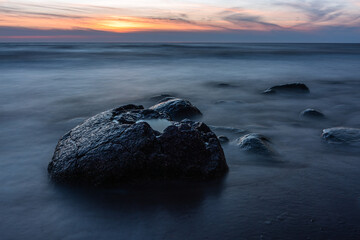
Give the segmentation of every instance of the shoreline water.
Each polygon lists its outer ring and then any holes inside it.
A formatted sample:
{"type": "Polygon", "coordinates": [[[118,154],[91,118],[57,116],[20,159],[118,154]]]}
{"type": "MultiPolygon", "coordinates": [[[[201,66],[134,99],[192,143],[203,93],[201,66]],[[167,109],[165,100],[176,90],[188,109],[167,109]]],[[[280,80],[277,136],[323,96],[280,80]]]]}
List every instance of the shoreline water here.
{"type": "Polygon", "coordinates": [[[147,46],[129,45],[95,44],[91,47],[85,44],[76,44],[67,50],[55,44],[40,44],[36,45],[20,44],[10,47],[0,43],[0,121],[1,181],[0,196],[1,231],[4,239],[34,238],[39,239],[94,239],[123,238],[220,239],[244,238],[249,239],[298,238],[355,239],[360,233],[359,149],[355,147],[326,145],[320,138],[322,129],[340,126],[360,128],[360,107],[358,103],[360,86],[360,45],[322,45],[296,44],[229,44],[209,44],[202,47],[147,46]],[[122,189],[83,194],[69,189],[59,189],[49,182],[46,169],[59,137],[85,119],[99,112],[129,103],[142,104],[147,108],[156,102],[150,98],[165,93],[188,99],[203,112],[202,122],[225,129],[213,129],[217,135],[225,135],[233,140],[247,132],[258,132],[270,138],[285,162],[282,166],[253,161],[230,144],[223,147],[231,171],[219,182],[192,185],[182,184],[136,190],[122,189]],[[298,81],[306,83],[310,89],[310,94],[303,96],[264,96],[260,92],[274,85],[298,81]],[[323,121],[310,121],[299,118],[299,113],[308,108],[317,108],[328,117],[323,121]],[[244,132],[228,131],[226,127],[244,130],[244,132]]]}

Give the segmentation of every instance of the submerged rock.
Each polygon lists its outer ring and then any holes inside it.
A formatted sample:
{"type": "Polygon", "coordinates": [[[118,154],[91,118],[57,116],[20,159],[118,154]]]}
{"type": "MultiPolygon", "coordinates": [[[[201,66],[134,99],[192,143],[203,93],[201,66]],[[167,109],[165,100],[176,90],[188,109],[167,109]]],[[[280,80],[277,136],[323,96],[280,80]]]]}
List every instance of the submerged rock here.
{"type": "Polygon", "coordinates": [[[314,109],[307,109],[303,111],[300,114],[301,117],[303,118],[320,119],[324,119],[325,117],[325,115],[319,111],[314,109]]]}
{"type": "Polygon", "coordinates": [[[267,94],[284,93],[309,93],[310,91],[308,87],[305,84],[301,83],[291,83],[289,84],[277,85],[267,89],[263,92],[263,94],[267,94]]]}
{"type": "Polygon", "coordinates": [[[157,95],[151,97],[150,100],[152,100],[158,102],[164,99],[164,98],[168,98],[173,97],[173,95],[166,93],[157,95]]]}
{"type": "Polygon", "coordinates": [[[174,99],[176,99],[176,97],[173,97],[169,96],[171,97],[166,97],[159,100],[157,103],[160,103],[168,101],[174,99]]]}
{"type": "Polygon", "coordinates": [[[341,143],[346,144],[354,144],[359,145],[360,143],[360,129],[356,128],[334,127],[336,128],[332,128],[324,129],[322,133],[322,137],[326,142],[330,143],[341,144],[341,143]]]}
{"type": "Polygon", "coordinates": [[[271,148],[270,144],[270,140],[264,136],[255,133],[251,133],[237,139],[236,142],[240,149],[249,153],[257,154],[267,156],[272,156],[276,155],[276,152],[271,148]]]}
{"type": "Polygon", "coordinates": [[[226,82],[210,82],[206,83],[206,85],[214,88],[221,88],[219,89],[224,88],[224,89],[227,88],[235,88],[239,87],[233,84],[234,83],[226,82]]]}
{"type": "Polygon", "coordinates": [[[216,83],[213,83],[212,86],[216,88],[238,88],[238,86],[232,83],[224,82],[220,82],[216,83]]]}
{"type": "Polygon", "coordinates": [[[234,104],[245,103],[244,101],[238,100],[219,100],[214,103],[216,104],[234,104]]]}
{"type": "Polygon", "coordinates": [[[209,126],[212,130],[217,131],[225,131],[237,134],[243,134],[248,131],[243,129],[233,128],[235,127],[221,126],[217,126],[211,125],[209,126]]]}
{"type": "Polygon", "coordinates": [[[218,138],[220,142],[220,143],[225,144],[223,143],[228,143],[229,142],[229,138],[225,136],[221,135],[223,136],[219,136],[218,138]]]}
{"type": "Polygon", "coordinates": [[[234,87],[234,86],[228,83],[219,83],[215,85],[220,88],[225,88],[234,87]]]}
{"type": "Polygon", "coordinates": [[[177,98],[171,98],[169,99],[165,99],[161,102],[151,107],[150,108],[150,109],[155,110],[161,113],[164,113],[170,116],[172,120],[178,121],[187,118],[193,119],[202,115],[202,114],[199,109],[190,103],[189,101],[177,98]]]}
{"type": "Polygon", "coordinates": [[[49,164],[48,169],[51,179],[57,182],[102,186],[115,185],[127,180],[150,179],[185,178],[209,178],[223,175],[228,170],[224,154],[219,141],[216,136],[204,123],[187,120],[180,122],[173,122],[161,132],[155,130],[151,127],[152,121],[145,122],[149,119],[158,119],[167,124],[166,116],[153,110],[143,109],[142,106],[128,105],[104,112],[90,118],[63,136],[57,144],[52,160],[49,164]]]}

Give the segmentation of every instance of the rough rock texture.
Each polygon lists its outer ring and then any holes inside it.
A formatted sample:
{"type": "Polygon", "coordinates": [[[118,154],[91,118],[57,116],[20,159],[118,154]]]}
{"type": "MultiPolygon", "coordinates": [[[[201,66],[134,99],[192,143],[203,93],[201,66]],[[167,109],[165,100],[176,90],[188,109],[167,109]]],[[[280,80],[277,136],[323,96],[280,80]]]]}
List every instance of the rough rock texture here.
{"type": "Polygon", "coordinates": [[[332,128],[324,129],[322,133],[322,137],[326,142],[330,143],[334,143],[341,144],[341,143],[346,144],[351,144],[360,145],[360,129],[356,128],[334,127],[336,128],[332,128]]]}
{"type": "Polygon", "coordinates": [[[276,155],[276,152],[271,148],[269,139],[259,134],[253,133],[251,133],[237,139],[236,141],[241,150],[251,153],[256,154],[268,156],[272,156],[276,155]]]}
{"type": "Polygon", "coordinates": [[[315,119],[324,119],[325,117],[325,115],[319,111],[314,109],[307,109],[303,111],[300,114],[300,115],[302,118],[315,119]]]}
{"type": "Polygon", "coordinates": [[[177,98],[166,98],[161,102],[151,107],[150,108],[150,109],[155,110],[161,113],[165,113],[170,116],[172,120],[179,121],[188,118],[192,119],[201,116],[202,114],[199,109],[190,103],[189,101],[177,98]]]}
{"type": "Polygon", "coordinates": [[[267,94],[284,93],[309,93],[310,91],[308,87],[305,84],[301,83],[289,83],[291,84],[286,84],[274,86],[265,90],[263,93],[263,94],[267,94]]]}
{"type": "Polygon", "coordinates": [[[153,110],[145,109],[141,106],[129,105],[104,112],[92,117],[63,136],[58,143],[52,160],[49,164],[48,169],[51,179],[57,182],[102,186],[113,185],[129,180],[146,179],[189,178],[208,178],[222,175],[228,170],[224,154],[216,135],[203,123],[187,120],[180,122],[175,122],[161,133],[153,130],[148,123],[138,120],[165,118],[167,117],[153,110]]]}

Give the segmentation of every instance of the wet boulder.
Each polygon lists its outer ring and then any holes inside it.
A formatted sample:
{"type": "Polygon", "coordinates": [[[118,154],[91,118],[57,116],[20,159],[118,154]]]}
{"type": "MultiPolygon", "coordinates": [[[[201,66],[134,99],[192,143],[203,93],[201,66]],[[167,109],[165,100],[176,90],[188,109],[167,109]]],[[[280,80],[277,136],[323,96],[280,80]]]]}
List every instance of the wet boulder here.
{"type": "Polygon", "coordinates": [[[228,168],[226,162],[224,153],[217,137],[210,129],[207,125],[201,122],[195,122],[188,120],[184,120],[168,127],[164,131],[158,138],[162,149],[161,154],[163,157],[167,171],[167,175],[170,176],[200,177],[205,178],[224,175],[228,168]]]}
{"type": "Polygon", "coordinates": [[[129,105],[103,112],[90,118],[63,136],[57,144],[52,160],[47,167],[51,179],[55,182],[99,186],[112,186],[127,181],[131,181],[151,179],[165,179],[198,178],[205,179],[223,175],[228,170],[224,154],[216,135],[203,123],[188,120],[180,122],[171,122],[166,119],[167,116],[150,109],[143,109],[142,106],[129,105]],[[158,121],[167,123],[163,132],[153,129],[152,123],[158,121]]]}
{"type": "Polygon", "coordinates": [[[324,129],[322,133],[322,137],[327,143],[340,144],[360,145],[360,129],[358,128],[357,128],[336,127],[332,128],[324,129]]]}
{"type": "Polygon", "coordinates": [[[236,142],[237,146],[242,150],[249,153],[261,155],[266,156],[275,156],[276,152],[274,151],[270,145],[270,140],[264,136],[255,133],[251,133],[237,139],[236,142]]]}
{"type": "Polygon", "coordinates": [[[302,83],[288,83],[290,84],[277,85],[267,89],[262,93],[264,94],[268,94],[285,93],[309,93],[310,91],[308,87],[304,84],[302,83]]]}
{"type": "Polygon", "coordinates": [[[198,117],[202,115],[202,114],[198,108],[190,103],[189,101],[177,98],[166,98],[161,102],[151,107],[150,108],[150,109],[169,115],[173,120],[178,121],[182,120],[186,118],[193,119],[198,117]]]}
{"type": "Polygon", "coordinates": [[[324,119],[325,117],[325,115],[319,111],[314,109],[309,109],[311,108],[307,109],[306,109],[300,113],[300,117],[302,118],[313,119],[324,119]]]}

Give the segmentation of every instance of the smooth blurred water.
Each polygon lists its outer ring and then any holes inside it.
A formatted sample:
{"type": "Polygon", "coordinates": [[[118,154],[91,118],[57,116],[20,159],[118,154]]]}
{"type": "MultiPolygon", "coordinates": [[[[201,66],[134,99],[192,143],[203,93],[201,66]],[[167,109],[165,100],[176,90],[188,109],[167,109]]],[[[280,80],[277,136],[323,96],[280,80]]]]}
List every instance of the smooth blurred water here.
{"type": "Polygon", "coordinates": [[[321,141],[320,135],[323,128],[339,126],[360,127],[360,45],[353,44],[116,44],[0,44],[0,239],[307,239],[358,239],[360,234],[360,151],[358,147],[327,145],[321,141]],[[150,106],[156,102],[151,97],[165,93],[188,99],[204,113],[202,120],[209,125],[238,128],[245,131],[215,130],[218,135],[227,135],[232,141],[248,132],[260,133],[270,138],[284,163],[276,164],[259,161],[241,153],[232,143],[223,147],[231,171],[222,179],[206,183],[188,182],[125,187],[112,190],[69,189],[53,185],[48,179],[46,168],[58,140],[64,133],[94,114],[124,104],[132,103],[150,106]],[[260,92],[274,84],[302,81],[309,86],[311,93],[305,96],[264,96],[260,92]],[[321,110],[328,118],[323,121],[303,121],[298,114],[307,107],[321,110]]]}

